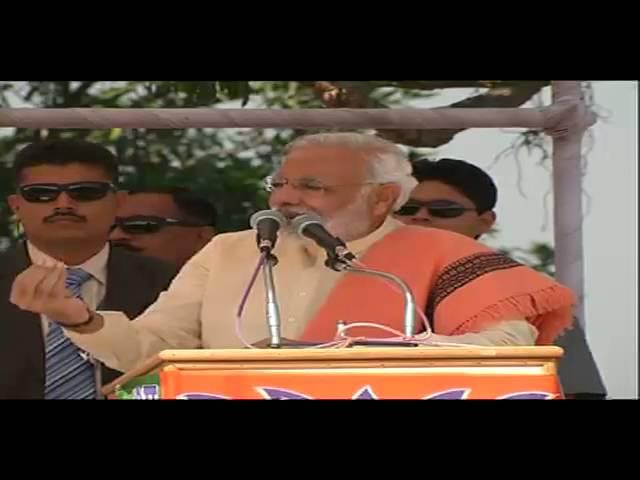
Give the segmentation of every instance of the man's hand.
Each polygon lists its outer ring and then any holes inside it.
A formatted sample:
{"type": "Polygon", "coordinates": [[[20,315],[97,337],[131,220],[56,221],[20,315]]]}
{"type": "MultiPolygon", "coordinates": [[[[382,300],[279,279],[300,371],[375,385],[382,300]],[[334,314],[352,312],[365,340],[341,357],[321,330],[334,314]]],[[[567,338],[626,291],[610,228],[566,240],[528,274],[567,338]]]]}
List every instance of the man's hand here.
{"type": "Polygon", "coordinates": [[[73,326],[87,321],[88,313],[86,305],[78,298],[73,297],[65,286],[66,271],[64,267],[59,265],[51,266],[32,265],[16,277],[13,283],[10,295],[10,301],[21,309],[44,315],[54,321],[59,322],[65,326],[73,326]]]}

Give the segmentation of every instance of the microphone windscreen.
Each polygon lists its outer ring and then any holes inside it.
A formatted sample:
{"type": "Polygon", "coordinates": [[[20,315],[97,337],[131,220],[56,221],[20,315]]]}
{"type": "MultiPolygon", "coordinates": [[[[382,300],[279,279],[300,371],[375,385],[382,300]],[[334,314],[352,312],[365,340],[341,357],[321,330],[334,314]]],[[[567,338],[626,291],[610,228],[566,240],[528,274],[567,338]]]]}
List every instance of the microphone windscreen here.
{"type": "Polygon", "coordinates": [[[291,228],[296,232],[302,236],[304,228],[310,224],[318,224],[323,225],[323,221],[321,217],[316,214],[310,213],[308,214],[304,214],[294,218],[291,222],[291,228]]]}
{"type": "Polygon", "coordinates": [[[250,226],[255,229],[259,222],[264,219],[271,219],[277,222],[281,226],[287,223],[286,218],[279,211],[275,210],[263,210],[255,213],[251,216],[250,221],[250,226]]]}

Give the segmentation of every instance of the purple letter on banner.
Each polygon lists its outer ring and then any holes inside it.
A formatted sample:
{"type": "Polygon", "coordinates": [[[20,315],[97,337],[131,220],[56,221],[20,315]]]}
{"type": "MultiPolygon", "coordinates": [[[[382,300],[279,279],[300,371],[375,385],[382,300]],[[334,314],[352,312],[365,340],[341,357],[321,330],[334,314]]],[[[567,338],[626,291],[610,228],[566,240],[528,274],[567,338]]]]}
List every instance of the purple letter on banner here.
{"type": "Polygon", "coordinates": [[[159,399],[159,385],[148,384],[146,385],[142,385],[134,387],[133,392],[133,398],[136,399],[147,400],[151,399],[152,400],[159,399]]]}
{"type": "Polygon", "coordinates": [[[505,400],[545,400],[550,399],[554,397],[554,395],[546,392],[520,392],[506,395],[498,398],[505,400]]]}
{"type": "Polygon", "coordinates": [[[378,398],[369,385],[367,385],[356,392],[352,397],[352,399],[357,400],[373,400],[378,398]]]}
{"type": "Polygon", "coordinates": [[[463,400],[469,395],[470,389],[463,388],[461,389],[453,389],[441,392],[434,393],[422,399],[429,400],[463,400]]]}
{"type": "Polygon", "coordinates": [[[266,399],[277,400],[310,400],[311,398],[300,393],[290,390],[267,387],[257,387],[258,392],[266,399]]]}
{"type": "Polygon", "coordinates": [[[225,400],[230,399],[227,397],[213,394],[196,392],[192,392],[188,393],[184,393],[177,395],[176,399],[185,400],[225,400]]]}

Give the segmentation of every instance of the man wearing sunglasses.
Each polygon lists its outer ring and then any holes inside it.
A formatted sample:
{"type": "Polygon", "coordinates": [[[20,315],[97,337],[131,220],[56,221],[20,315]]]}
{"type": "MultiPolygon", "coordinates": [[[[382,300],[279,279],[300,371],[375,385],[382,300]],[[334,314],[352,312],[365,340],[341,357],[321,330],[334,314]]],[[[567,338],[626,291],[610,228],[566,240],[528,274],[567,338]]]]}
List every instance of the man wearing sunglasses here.
{"type": "MultiPolygon", "coordinates": [[[[406,226],[392,217],[392,212],[405,204],[416,183],[407,157],[401,148],[376,136],[348,132],[316,134],[300,137],[287,147],[283,162],[266,184],[270,193],[269,205],[290,219],[309,212],[322,216],[330,233],[341,238],[364,266],[397,274],[406,281],[431,325],[433,335],[426,334],[424,325],[417,331],[429,342],[446,342],[479,345],[519,345],[548,344],[572,322],[571,311],[576,298],[570,290],[547,277],[467,237],[440,230],[406,226]]],[[[46,274],[46,288],[38,289],[35,281],[25,274],[15,280],[13,302],[20,307],[55,316],[71,338],[99,359],[120,370],[129,370],[145,359],[165,349],[216,348],[242,348],[244,340],[253,345],[267,337],[264,287],[260,282],[242,299],[258,260],[255,229],[218,235],[186,264],[167,292],[162,294],[157,302],[131,323],[125,313],[89,310],[78,300],[64,296],[54,268],[46,274]],[[239,302],[243,301],[242,325],[236,323],[239,302]]],[[[282,321],[282,337],[295,341],[322,343],[335,340],[337,320],[374,323],[401,332],[403,328],[403,296],[392,286],[375,278],[336,272],[325,267],[326,252],[314,242],[284,228],[273,251],[279,260],[274,272],[282,321]]],[[[359,327],[349,331],[349,336],[373,338],[389,337],[388,331],[370,327],[359,327]]]]}
{"type": "Polygon", "coordinates": [[[406,224],[436,228],[452,231],[477,239],[482,235],[488,232],[495,223],[496,217],[494,210],[497,199],[497,189],[491,177],[481,169],[465,161],[445,158],[436,162],[424,159],[413,163],[413,174],[419,183],[412,192],[408,202],[396,212],[396,218],[406,224]]]}
{"type": "MultiPolygon", "coordinates": [[[[413,163],[413,174],[418,182],[407,203],[396,214],[396,218],[407,224],[442,229],[456,232],[477,239],[490,230],[496,219],[494,211],[497,200],[497,188],[491,177],[482,169],[463,160],[445,158],[436,161],[421,159],[413,163]]],[[[607,392],[582,328],[578,322],[574,322],[574,327],[559,338],[556,343],[566,351],[559,365],[559,373],[565,394],[568,398],[579,399],[606,399],[607,392]]]]}
{"type": "Polygon", "coordinates": [[[26,239],[0,256],[0,379],[0,398],[90,399],[99,397],[98,386],[114,379],[122,373],[105,367],[66,339],[54,316],[41,315],[17,308],[11,301],[13,280],[24,272],[33,279],[38,289],[47,289],[44,272],[55,266],[64,285],[63,294],[79,298],[87,307],[122,311],[133,317],[141,313],[168,286],[176,271],[170,265],[111,247],[108,243],[109,232],[113,224],[118,203],[118,195],[114,186],[117,176],[117,164],[114,155],[104,147],[81,140],[55,139],[35,142],[20,150],[15,157],[14,168],[16,191],[7,201],[23,228],[26,239]]]}
{"type": "Polygon", "coordinates": [[[217,212],[213,204],[203,197],[199,196],[185,188],[174,187],[172,188],[151,188],[131,190],[124,196],[118,210],[116,220],[110,237],[113,244],[141,254],[157,258],[171,263],[180,268],[196,253],[214,237],[217,212]],[[173,248],[166,248],[169,244],[173,248]]]}

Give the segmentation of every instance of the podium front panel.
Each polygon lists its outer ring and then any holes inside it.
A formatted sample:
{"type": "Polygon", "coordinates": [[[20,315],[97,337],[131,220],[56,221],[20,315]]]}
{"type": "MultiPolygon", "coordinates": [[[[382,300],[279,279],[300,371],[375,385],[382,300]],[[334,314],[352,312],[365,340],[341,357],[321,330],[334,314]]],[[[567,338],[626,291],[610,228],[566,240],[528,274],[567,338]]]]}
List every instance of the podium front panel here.
{"type": "Polygon", "coordinates": [[[281,365],[265,367],[242,364],[195,362],[184,361],[159,365],[155,371],[130,379],[116,390],[115,397],[123,399],[270,399],[288,400],[299,399],[555,399],[563,398],[553,359],[507,361],[489,358],[463,361],[431,360],[426,367],[410,361],[411,366],[398,365],[381,367],[341,365],[339,361],[321,365],[307,363],[302,366],[281,365]]]}

